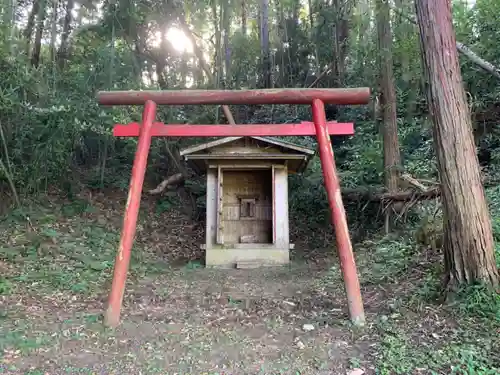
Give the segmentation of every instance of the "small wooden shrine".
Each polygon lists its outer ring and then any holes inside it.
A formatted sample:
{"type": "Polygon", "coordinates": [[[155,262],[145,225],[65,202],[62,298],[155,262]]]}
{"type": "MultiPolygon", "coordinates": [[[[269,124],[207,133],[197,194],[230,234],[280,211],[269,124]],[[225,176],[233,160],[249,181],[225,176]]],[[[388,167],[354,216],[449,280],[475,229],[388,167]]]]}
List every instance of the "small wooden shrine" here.
{"type": "Polygon", "coordinates": [[[288,190],[288,174],[302,172],[316,151],[287,142],[271,138],[256,137],[228,137],[191,147],[181,151],[181,155],[194,171],[207,174],[206,213],[206,239],[203,245],[206,251],[206,265],[224,267],[245,267],[284,264],[289,263],[289,250],[293,247],[289,239],[288,190]]]}

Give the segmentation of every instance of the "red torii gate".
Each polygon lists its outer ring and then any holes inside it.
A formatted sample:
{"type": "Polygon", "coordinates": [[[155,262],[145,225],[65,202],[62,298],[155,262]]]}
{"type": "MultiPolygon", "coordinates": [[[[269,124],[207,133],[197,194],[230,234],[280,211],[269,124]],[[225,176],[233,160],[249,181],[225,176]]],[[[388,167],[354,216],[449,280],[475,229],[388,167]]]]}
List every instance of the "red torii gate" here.
{"type": "Polygon", "coordinates": [[[336,236],[337,248],[344,280],[350,317],[354,324],[361,325],[365,322],[364,310],[351,242],[329,135],[345,135],[354,133],[352,123],[326,122],[324,104],[351,105],[368,103],[370,95],[370,88],[347,88],[345,89],[278,89],[233,91],[227,90],[136,91],[99,92],[97,97],[100,105],[144,105],[142,124],[132,123],[126,125],[116,124],[113,131],[114,136],[139,137],[134,161],[120,242],[115,262],[113,280],[104,321],[104,325],[116,327],[119,323],[126,279],[136,227],[144,179],[152,136],[199,137],[253,136],[311,136],[316,135],[327,194],[336,236]],[[157,104],[176,105],[221,105],[308,104],[312,106],[313,122],[302,122],[298,124],[258,124],[212,125],[166,124],[155,121],[157,104]]]}

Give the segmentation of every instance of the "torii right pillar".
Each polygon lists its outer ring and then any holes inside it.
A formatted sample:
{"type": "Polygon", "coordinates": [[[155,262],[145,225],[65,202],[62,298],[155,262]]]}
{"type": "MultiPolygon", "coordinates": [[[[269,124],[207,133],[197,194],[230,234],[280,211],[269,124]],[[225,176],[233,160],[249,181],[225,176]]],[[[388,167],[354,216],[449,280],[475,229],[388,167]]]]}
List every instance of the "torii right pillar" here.
{"type": "Polygon", "coordinates": [[[314,99],[312,103],[312,110],[324,179],[325,188],[326,190],[332,217],[332,222],[335,229],[337,248],[346,291],[350,316],[354,325],[361,326],[365,324],[365,318],[359,280],[356,268],[352,245],[349,234],[346,216],[341,194],[340,185],[335,165],[334,156],[327,124],[323,100],[318,99],[314,99]]]}

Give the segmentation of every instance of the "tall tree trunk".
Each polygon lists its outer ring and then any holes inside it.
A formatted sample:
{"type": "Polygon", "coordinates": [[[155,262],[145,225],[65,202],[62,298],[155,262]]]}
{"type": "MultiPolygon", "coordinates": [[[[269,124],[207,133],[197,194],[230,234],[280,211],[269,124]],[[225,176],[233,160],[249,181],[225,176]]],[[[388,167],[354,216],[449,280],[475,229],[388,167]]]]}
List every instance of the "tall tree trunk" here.
{"type": "Polygon", "coordinates": [[[298,37],[297,39],[299,20],[299,16],[301,5],[300,0],[293,0],[289,7],[288,15],[284,19],[284,43],[287,43],[286,54],[287,60],[285,63],[286,72],[285,81],[288,86],[294,86],[298,84],[299,79],[300,63],[298,58],[299,48],[298,37]]]}
{"type": "MultiPolygon", "coordinates": [[[[308,5],[309,11],[308,13],[310,25],[309,24],[311,32],[314,26],[313,9],[313,7],[312,0],[308,0],[308,5]]],[[[311,34],[310,36],[312,36],[311,34]]],[[[312,40],[312,37],[311,38],[312,40]]]]}
{"type": "MultiPolygon", "coordinates": [[[[243,43],[247,44],[247,5],[246,0],[241,0],[240,6],[241,6],[240,10],[241,26],[241,32],[244,37],[243,43]]],[[[235,76],[236,81],[235,83],[236,87],[247,87],[248,77],[247,70],[241,66],[238,66],[237,73],[233,73],[235,76]]]]}
{"type": "Polygon", "coordinates": [[[372,18],[372,8],[370,5],[370,0],[359,0],[357,3],[358,34],[357,37],[358,45],[357,52],[357,56],[356,60],[359,67],[357,70],[360,73],[366,74],[365,66],[367,65],[368,54],[370,42],[370,26],[372,18]]]}
{"type": "Polygon", "coordinates": [[[276,62],[279,67],[279,74],[277,79],[277,85],[280,87],[287,87],[289,83],[285,81],[286,74],[285,69],[285,55],[284,44],[286,39],[285,34],[285,16],[283,4],[281,0],[275,0],[275,7],[277,15],[277,34],[279,42],[277,46],[277,51],[278,61],[276,62]]]}
{"type": "Polygon", "coordinates": [[[156,57],[155,62],[155,66],[158,83],[159,87],[163,90],[167,90],[170,84],[167,82],[168,76],[168,68],[167,59],[168,53],[171,47],[167,38],[167,25],[163,24],[161,28],[160,50],[161,52],[156,57]]]}
{"type": "Polygon", "coordinates": [[[168,88],[168,84],[165,78],[164,72],[165,72],[166,63],[161,62],[157,61],[155,65],[156,76],[158,84],[161,90],[167,90],[168,88]]]}
{"type": "Polygon", "coordinates": [[[187,77],[189,74],[189,67],[188,63],[189,57],[187,53],[183,53],[182,56],[180,66],[181,64],[180,74],[181,78],[180,83],[180,85],[183,89],[187,87],[187,77]]]}
{"type": "Polygon", "coordinates": [[[352,5],[348,2],[343,2],[340,0],[333,0],[333,10],[335,14],[335,23],[333,33],[333,38],[334,42],[333,49],[333,53],[334,57],[333,62],[333,73],[335,81],[335,86],[340,87],[344,85],[345,71],[345,63],[347,55],[348,40],[349,34],[349,23],[352,13],[352,5]]]}
{"type": "Polygon", "coordinates": [[[261,58],[262,68],[262,88],[270,88],[271,86],[270,48],[269,45],[269,22],[268,24],[269,16],[269,0],[261,0],[261,10],[260,25],[261,29],[260,36],[260,40],[262,52],[261,58]]]}
{"type": "MultiPolygon", "coordinates": [[[[410,24],[409,20],[400,13],[396,13],[396,20],[395,35],[401,50],[397,57],[401,68],[401,77],[403,84],[402,90],[406,93],[405,98],[405,116],[407,121],[411,121],[414,117],[416,111],[419,92],[419,84],[417,76],[412,69],[412,65],[410,61],[411,54],[409,53],[413,46],[402,48],[402,46],[407,46],[412,38],[413,30],[413,25],[410,24]]],[[[405,12],[407,12],[413,1],[403,0],[395,0],[395,7],[405,12]]]]}
{"type": "Polygon", "coordinates": [[[154,71],[155,67],[153,65],[152,61],[148,59],[148,60],[145,61],[147,73],[148,73],[148,78],[150,82],[150,83],[152,86],[155,82],[154,75],[154,71]]]}
{"type": "MultiPolygon", "coordinates": [[[[390,6],[387,0],[377,0],[376,7],[378,38],[380,54],[379,53],[380,91],[380,103],[382,107],[383,118],[382,127],[384,158],[384,166],[385,186],[390,194],[398,190],[399,176],[399,169],[401,162],[398,134],[395,87],[393,70],[392,35],[390,20],[390,6]]],[[[388,234],[390,230],[390,220],[392,208],[387,206],[386,215],[385,230],[388,234]]]]}
{"type": "Polygon", "coordinates": [[[32,36],[35,24],[35,19],[38,13],[39,13],[40,5],[40,1],[43,1],[41,0],[34,0],[33,5],[28,17],[27,25],[23,33],[27,43],[26,48],[26,55],[29,56],[30,54],[30,49],[32,40],[32,36]]]}
{"type": "Polygon", "coordinates": [[[246,36],[247,36],[247,15],[246,0],[241,0],[241,30],[243,35],[246,36]]]}
{"type": "Polygon", "coordinates": [[[315,31],[314,18],[315,8],[312,0],[308,0],[309,14],[310,30],[309,37],[314,46],[314,51],[316,70],[316,74],[320,74],[321,66],[319,61],[318,42],[319,42],[315,31]]]}
{"type": "Polygon", "coordinates": [[[78,27],[82,26],[83,19],[85,15],[85,7],[80,6],[77,12],[76,18],[75,18],[74,22],[75,28],[80,28],[78,27]]]}
{"type": "Polygon", "coordinates": [[[192,61],[194,62],[192,63],[194,71],[193,75],[196,83],[196,87],[199,88],[203,87],[205,85],[204,72],[204,63],[202,62],[198,59],[192,61]]]}
{"type": "Polygon", "coordinates": [[[11,27],[14,19],[14,8],[16,4],[17,3],[11,0],[3,0],[0,4],[0,13],[2,16],[3,25],[6,27],[11,27]]]}
{"type": "Polygon", "coordinates": [[[56,48],[57,30],[58,12],[58,8],[59,0],[52,0],[53,5],[52,14],[51,34],[50,51],[50,56],[51,62],[55,61],[56,52],[56,48]]]}
{"type": "Polygon", "coordinates": [[[8,36],[5,41],[5,45],[11,55],[14,53],[14,41],[18,41],[17,40],[18,29],[15,24],[16,22],[16,17],[18,4],[18,0],[6,0],[7,3],[4,8],[3,21],[6,29],[10,31],[8,36]]]}
{"type": "MultiPolygon", "coordinates": [[[[394,31],[395,36],[398,41],[402,44],[406,42],[410,38],[411,29],[407,20],[403,17],[401,13],[397,13],[394,31]]],[[[403,51],[399,57],[400,62],[402,71],[401,73],[403,82],[405,86],[404,88],[407,89],[410,78],[411,72],[409,69],[410,65],[410,56],[407,51],[403,51]]],[[[408,0],[395,0],[395,7],[402,10],[406,12],[408,0]]]]}
{"type": "Polygon", "coordinates": [[[231,5],[232,5],[230,0],[224,0],[223,5],[223,21],[224,39],[223,37],[225,64],[224,62],[225,70],[225,88],[228,89],[232,86],[231,63],[231,48],[229,39],[231,31],[231,5]]]}
{"type": "Polygon", "coordinates": [[[222,51],[221,44],[221,31],[218,12],[217,11],[217,0],[211,0],[211,6],[213,18],[213,25],[215,32],[215,43],[214,60],[215,64],[213,74],[215,78],[215,88],[219,88],[221,80],[221,49],[222,51]]]}
{"type": "Polygon", "coordinates": [[[69,37],[71,32],[72,14],[73,9],[75,4],[74,0],[67,0],[65,10],[65,15],[62,33],[61,38],[61,42],[57,56],[59,66],[62,68],[67,58],[69,42],[69,37]]]}
{"type": "Polygon", "coordinates": [[[9,37],[5,38],[5,45],[8,47],[9,53],[13,53],[14,40],[16,39],[17,28],[15,25],[16,17],[18,2],[17,0],[4,0],[3,17],[3,21],[4,27],[8,30],[10,30],[9,37]]]}
{"type": "Polygon", "coordinates": [[[45,18],[46,16],[46,9],[47,1],[41,0],[41,3],[37,18],[37,26],[33,48],[31,59],[31,66],[38,67],[40,61],[41,47],[41,43],[43,35],[45,18]]]}
{"type": "Polygon", "coordinates": [[[434,140],[441,183],[444,218],[444,241],[443,248],[447,287],[452,291],[459,285],[480,282],[496,288],[499,284],[499,275],[495,261],[492,229],[473,138],[470,114],[467,104],[457,55],[455,34],[452,24],[451,2],[447,0],[416,0],[416,11],[420,34],[424,71],[428,81],[428,101],[434,124],[434,140]]]}

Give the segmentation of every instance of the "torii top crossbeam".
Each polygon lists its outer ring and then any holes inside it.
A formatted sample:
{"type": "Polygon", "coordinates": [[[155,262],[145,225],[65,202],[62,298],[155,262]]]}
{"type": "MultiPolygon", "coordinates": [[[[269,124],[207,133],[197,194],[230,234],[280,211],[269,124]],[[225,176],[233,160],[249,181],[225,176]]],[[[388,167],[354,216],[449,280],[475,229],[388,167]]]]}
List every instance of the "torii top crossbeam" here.
{"type": "Polygon", "coordinates": [[[276,104],[311,104],[315,98],[326,104],[349,105],[367,104],[370,97],[370,88],[346,88],[320,89],[302,88],[300,89],[273,89],[251,90],[175,90],[153,91],[102,91],[98,93],[97,98],[100,105],[144,105],[148,99],[160,105],[253,105],[276,104]]]}

